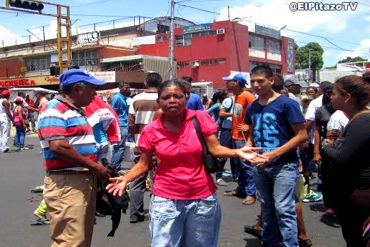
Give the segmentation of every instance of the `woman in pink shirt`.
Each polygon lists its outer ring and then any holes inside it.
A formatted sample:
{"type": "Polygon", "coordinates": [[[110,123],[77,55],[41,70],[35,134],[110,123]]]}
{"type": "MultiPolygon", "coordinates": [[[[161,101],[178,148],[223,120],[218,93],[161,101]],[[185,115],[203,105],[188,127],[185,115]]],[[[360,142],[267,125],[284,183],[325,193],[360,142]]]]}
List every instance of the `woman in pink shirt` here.
{"type": "Polygon", "coordinates": [[[157,164],[149,211],[150,219],[151,246],[199,246],[210,247],[217,246],[221,217],[221,211],[217,200],[215,183],[211,175],[206,172],[202,160],[202,147],[198,138],[192,120],[194,116],[198,118],[201,130],[210,152],[217,157],[239,157],[257,163],[265,158],[255,152],[255,148],[245,147],[238,149],[229,149],[220,145],[215,134],[217,130],[217,126],[208,114],[203,111],[195,111],[186,109],[188,95],[182,82],[177,80],[165,81],[160,87],[158,102],[163,113],[161,117],[147,125],[142,131],[138,146],[142,153],[140,160],[128,173],[121,177],[111,179],[112,183],[107,186],[107,190],[114,195],[122,195],[128,183],[146,172],[150,169],[152,154],[157,156],[157,164]]]}

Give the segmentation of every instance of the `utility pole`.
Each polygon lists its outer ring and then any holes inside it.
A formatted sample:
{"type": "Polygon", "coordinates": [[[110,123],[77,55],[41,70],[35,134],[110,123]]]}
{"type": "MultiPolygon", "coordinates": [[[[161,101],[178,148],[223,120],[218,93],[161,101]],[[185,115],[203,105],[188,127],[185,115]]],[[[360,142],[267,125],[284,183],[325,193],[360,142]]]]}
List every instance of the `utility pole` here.
{"type": "Polygon", "coordinates": [[[169,78],[171,81],[174,77],[175,68],[174,67],[174,17],[175,5],[175,1],[173,0],[171,0],[170,25],[170,36],[169,55],[169,78]]]}
{"type": "Polygon", "coordinates": [[[229,5],[227,6],[228,10],[228,19],[230,22],[230,6],[229,5]]]}
{"type": "Polygon", "coordinates": [[[308,80],[310,83],[311,79],[311,50],[312,49],[308,48],[308,80]]]}

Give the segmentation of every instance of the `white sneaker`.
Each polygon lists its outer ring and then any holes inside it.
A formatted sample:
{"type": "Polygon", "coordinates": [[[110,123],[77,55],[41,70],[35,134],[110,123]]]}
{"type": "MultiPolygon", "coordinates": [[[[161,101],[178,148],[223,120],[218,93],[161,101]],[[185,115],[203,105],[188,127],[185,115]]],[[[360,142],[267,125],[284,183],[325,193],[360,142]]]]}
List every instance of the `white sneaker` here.
{"type": "Polygon", "coordinates": [[[218,180],[217,178],[216,184],[220,186],[228,186],[228,183],[226,182],[221,178],[219,178],[218,180]]]}

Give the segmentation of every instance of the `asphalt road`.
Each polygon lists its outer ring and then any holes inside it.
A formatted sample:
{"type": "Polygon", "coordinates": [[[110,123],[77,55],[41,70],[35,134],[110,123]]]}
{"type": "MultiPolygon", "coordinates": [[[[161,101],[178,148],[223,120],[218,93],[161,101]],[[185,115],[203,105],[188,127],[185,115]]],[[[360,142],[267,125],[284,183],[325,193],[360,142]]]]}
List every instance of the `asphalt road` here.
{"type": "MultiPolygon", "coordinates": [[[[48,225],[36,226],[31,225],[35,219],[33,212],[41,199],[42,195],[29,192],[33,187],[42,184],[44,173],[38,140],[36,135],[27,136],[26,142],[32,149],[20,152],[0,153],[0,247],[43,247],[50,246],[49,229],[48,225]]],[[[217,190],[222,209],[222,223],[219,243],[219,247],[238,247],[242,246],[253,247],[259,246],[259,241],[254,237],[243,232],[243,224],[254,224],[256,216],[259,212],[259,203],[249,206],[241,205],[241,199],[223,196],[223,191],[232,189],[237,185],[232,181],[227,187],[221,187],[217,190]]],[[[109,216],[102,218],[98,217],[94,232],[92,247],[102,246],[117,247],[127,246],[142,247],[150,245],[147,220],[141,223],[132,224],[128,223],[128,215],[123,215],[121,223],[115,237],[111,238],[106,236],[110,229],[111,224],[109,216]]],[[[305,203],[303,206],[304,216],[309,235],[314,245],[321,247],[345,247],[339,226],[331,220],[323,220],[321,216],[324,209],[322,203],[305,203]]],[[[148,193],[146,200],[150,197],[148,193]]]]}

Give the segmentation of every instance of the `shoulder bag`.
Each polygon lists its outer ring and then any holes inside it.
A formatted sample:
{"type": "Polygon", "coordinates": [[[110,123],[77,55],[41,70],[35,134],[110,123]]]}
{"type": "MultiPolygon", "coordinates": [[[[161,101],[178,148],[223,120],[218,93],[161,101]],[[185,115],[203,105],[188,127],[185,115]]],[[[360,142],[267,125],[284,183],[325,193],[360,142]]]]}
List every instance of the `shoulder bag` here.
{"type": "Polygon", "coordinates": [[[205,170],[209,173],[215,173],[223,170],[222,166],[219,160],[215,157],[209,152],[203,135],[201,131],[198,118],[196,116],[192,119],[197,135],[199,140],[202,146],[202,153],[203,163],[205,167],[205,170]]]}

